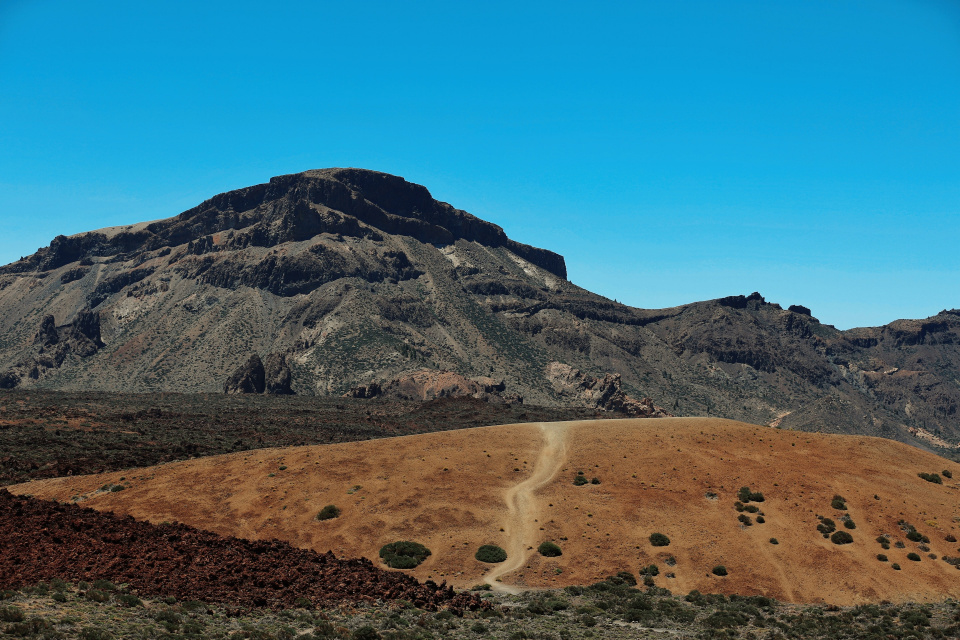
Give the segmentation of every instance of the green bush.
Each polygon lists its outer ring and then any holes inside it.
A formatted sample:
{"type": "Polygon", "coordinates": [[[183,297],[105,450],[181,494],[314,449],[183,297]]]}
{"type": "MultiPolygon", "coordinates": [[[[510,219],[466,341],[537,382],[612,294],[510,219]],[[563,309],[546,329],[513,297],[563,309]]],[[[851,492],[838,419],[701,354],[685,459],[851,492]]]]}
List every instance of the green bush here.
{"type": "Polygon", "coordinates": [[[952,472],[949,470],[944,469],[941,473],[942,476],[948,478],[948,479],[952,479],[952,472]]]}
{"type": "Polygon", "coordinates": [[[125,593],[118,596],[117,600],[122,606],[129,607],[136,607],[143,606],[142,601],[136,596],[132,594],[125,593]]]}
{"type": "Polygon", "coordinates": [[[918,562],[921,561],[921,557],[916,553],[912,552],[907,554],[907,558],[912,561],[918,562]]]}
{"type": "Polygon", "coordinates": [[[96,589],[90,589],[85,593],[85,597],[89,600],[99,603],[104,603],[109,601],[109,595],[107,592],[96,589]]]}
{"type": "Polygon", "coordinates": [[[745,506],[742,502],[738,501],[734,503],[734,507],[736,511],[741,512],[745,510],[745,506]]]}
{"type": "Polygon", "coordinates": [[[336,518],[341,514],[341,510],[337,506],[330,504],[323,507],[316,517],[317,520],[322,521],[336,518]]]}
{"type": "Polygon", "coordinates": [[[365,625],[354,630],[351,635],[351,640],[377,640],[381,638],[380,634],[373,626],[365,625]]]}
{"type": "Polygon", "coordinates": [[[22,622],[25,617],[23,612],[19,607],[13,606],[9,606],[7,607],[0,607],[0,621],[5,622],[22,622]]]}
{"type": "Polygon", "coordinates": [[[820,517],[820,523],[816,529],[826,537],[828,536],[836,530],[836,525],[834,521],[830,518],[820,517]]]}
{"type": "Polygon", "coordinates": [[[652,546],[659,547],[664,547],[669,545],[670,541],[669,537],[664,534],[657,532],[650,534],[649,540],[652,546]]]}
{"type": "Polygon", "coordinates": [[[744,514],[740,514],[737,519],[745,526],[752,526],[753,523],[750,517],[744,514]]]}
{"type": "Polygon", "coordinates": [[[758,517],[757,515],[756,522],[760,524],[761,524],[765,523],[765,519],[764,516],[760,515],[758,517]]]}
{"type": "Polygon", "coordinates": [[[657,564],[652,564],[646,567],[645,567],[640,570],[640,574],[642,575],[654,577],[659,575],[659,568],[657,564]]]}
{"type": "Polygon", "coordinates": [[[747,505],[744,507],[744,511],[751,513],[757,513],[759,512],[759,508],[754,505],[747,505]]]}
{"type": "Polygon", "coordinates": [[[475,555],[476,560],[487,563],[499,563],[505,561],[507,558],[507,554],[504,549],[495,545],[482,545],[477,551],[475,555]]]}
{"type": "Polygon", "coordinates": [[[91,586],[95,589],[106,591],[115,591],[119,589],[116,585],[109,581],[101,579],[96,579],[91,586]]]}
{"type": "Polygon", "coordinates": [[[378,553],[388,567],[399,569],[411,569],[421,564],[427,557],[431,555],[431,551],[420,543],[408,541],[397,541],[383,546],[378,553]]]}
{"type": "Polygon", "coordinates": [[[545,541],[538,546],[538,551],[542,556],[549,557],[557,557],[562,555],[562,551],[560,547],[554,543],[549,541],[545,541]]]}
{"type": "Polygon", "coordinates": [[[942,480],[939,474],[935,473],[929,473],[921,472],[917,475],[926,481],[937,484],[942,484],[942,480]]]}
{"type": "Polygon", "coordinates": [[[844,527],[851,530],[856,529],[856,525],[854,521],[853,520],[849,518],[845,518],[843,521],[844,527]]]}
{"type": "Polygon", "coordinates": [[[585,476],[581,475],[577,475],[572,483],[576,486],[582,486],[588,484],[588,481],[585,476]]]}
{"type": "Polygon", "coordinates": [[[719,576],[724,576],[728,575],[728,571],[724,565],[716,565],[712,570],[712,574],[719,576]]]}
{"type": "Polygon", "coordinates": [[[921,542],[923,538],[923,535],[919,533],[916,529],[910,529],[906,534],[906,538],[913,542],[921,542]]]}
{"type": "Polygon", "coordinates": [[[779,544],[778,539],[774,537],[775,538],[770,538],[769,542],[772,544],[777,545],[779,544]]]}
{"type": "Polygon", "coordinates": [[[895,570],[901,570],[901,568],[899,564],[898,563],[894,563],[890,566],[895,570]]]}
{"type": "Polygon", "coordinates": [[[852,535],[845,531],[838,531],[833,533],[830,539],[833,543],[838,545],[849,544],[853,542],[853,538],[852,535]]]}
{"type": "Polygon", "coordinates": [[[881,561],[882,562],[886,562],[888,561],[888,557],[884,554],[877,554],[877,560],[881,561]]]}
{"type": "Polygon", "coordinates": [[[598,485],[602,483],[601,482],[598,477],[593,477],[590,482],[590,483],[594,485],[598,485]]]}
{"type": "Polygon", "coordinates": [[[846,510],[847,508],[844,498],[837,493],[833,498],[831,502],[831,508],[838,510],[846,510]]]}

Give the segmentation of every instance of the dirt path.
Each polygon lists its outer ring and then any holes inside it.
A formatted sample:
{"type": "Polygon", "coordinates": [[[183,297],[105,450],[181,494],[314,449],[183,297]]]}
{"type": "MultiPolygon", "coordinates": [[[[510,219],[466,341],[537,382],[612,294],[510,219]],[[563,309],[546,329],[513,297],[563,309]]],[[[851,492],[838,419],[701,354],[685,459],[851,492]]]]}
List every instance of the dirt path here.
{"type": "Polygon", "coordinates": [[[539,525],[536,521],[540,509],[538,501],[534,495],[535,491],[552,480],[566,459],[566,434],[570,423],[539,423],[539,427],[543,437],[543,446],[534,466],[533,472],[527,479],[504,491],[504,499],[507,506],[507,514],[504,529],[508,541],[505,550],[508,556],[505,562],[494,567],[483,577],[483,581],[490,585],[494,590],[517,594],[523,589],[498,582],[499,578],[522,567],[533,550],[539,543],[539,525]]]}

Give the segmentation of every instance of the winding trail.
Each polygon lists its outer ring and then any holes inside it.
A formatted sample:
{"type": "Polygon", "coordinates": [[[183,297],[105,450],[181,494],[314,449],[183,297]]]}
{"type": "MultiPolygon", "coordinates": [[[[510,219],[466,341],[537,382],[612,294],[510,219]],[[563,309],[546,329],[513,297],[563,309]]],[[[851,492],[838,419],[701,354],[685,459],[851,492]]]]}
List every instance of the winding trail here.
{"type": "Polygon", "coordinates": [[[493,568],[483,576],[483,581],[490,585],[493,590],[515,594],[520,593],[523,589],[498,582],[499,578],[523,567],[532,552],[529,547],[536,547],[540,542],[538,517],[540,506],[534,495],[535,491],[552,480],[566,459],[566,435],[570,423],[538,423],[543,439],[543,445],[531,475],[523,481],[507,489],[504,493],[507,512],[504,528],[506,543],[507,560],[493,568]]]}

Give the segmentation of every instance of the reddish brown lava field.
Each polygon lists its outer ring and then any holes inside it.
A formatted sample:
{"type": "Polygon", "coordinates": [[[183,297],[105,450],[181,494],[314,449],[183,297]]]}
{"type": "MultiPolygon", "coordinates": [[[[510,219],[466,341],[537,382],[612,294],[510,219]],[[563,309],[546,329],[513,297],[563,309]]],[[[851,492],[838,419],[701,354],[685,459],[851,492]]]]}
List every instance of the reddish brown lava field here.
{"type": "Polygon", "coordinates": [[[399,572],[380,570],[365,559],[339,560],[332,555],[299,549],[278,541],[250,541],[223,537],[180,524],[156,525],[91,509],[16,496],[0,488],[0,587],[18,587],[58,578],[74,581],[102,579],[128,584],[142,595],[172,595],[180,599],[231,603],[245,607],[293,608],[302,597],[316,604],[404,599],[430,611],[446,607],[458,613],[484,605],[475,594],[457,593],[445,585],[425,584],[399,572]]]}

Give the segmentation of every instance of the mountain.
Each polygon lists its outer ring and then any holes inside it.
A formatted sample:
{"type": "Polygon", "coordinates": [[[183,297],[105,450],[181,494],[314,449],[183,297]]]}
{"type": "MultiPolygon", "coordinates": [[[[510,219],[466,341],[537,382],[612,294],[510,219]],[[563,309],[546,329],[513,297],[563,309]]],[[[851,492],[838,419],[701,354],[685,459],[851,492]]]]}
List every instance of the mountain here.
{"type": "Polygon", "coordinates": [[[803,305],[779,306],[754,293],[656,310],[632,309],[569,283],[562,255],[509,240],[501,228],[432,198],[427,189],[391,175],[359,169],[326,169],[275,177],[271,182],[221,194],[173,218],[55,238],[48,247],[0,269],[0,387],[133,391],[273,391],[303,394],[432,398],[454,395],[549,406],[581,405],[640,414],[711,415],[790,428],[880,435],[952,451],[960,440],[960,310],[945,311],[926,320],[899,320],[886,326],[840,331],[817,320],[803,305]]]}

